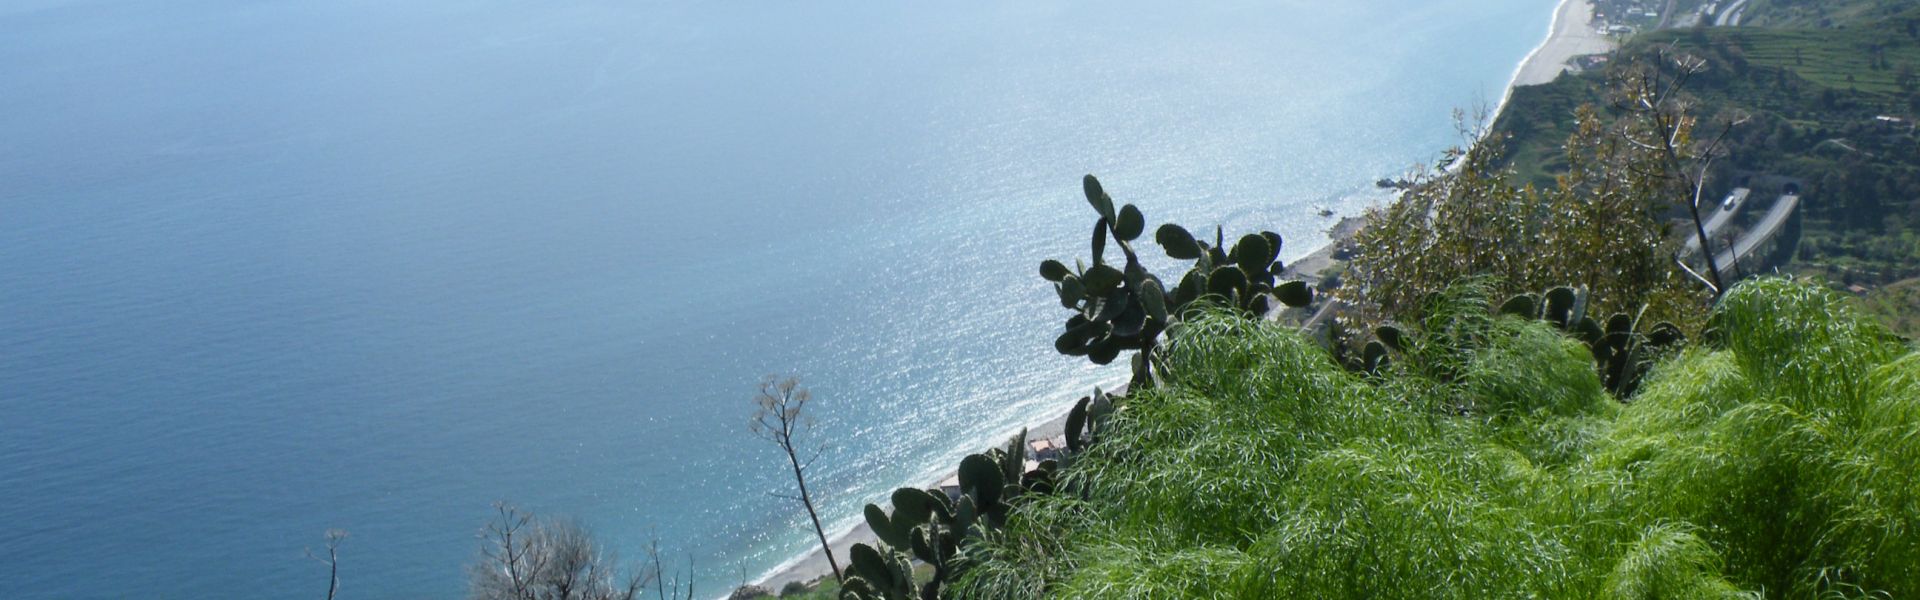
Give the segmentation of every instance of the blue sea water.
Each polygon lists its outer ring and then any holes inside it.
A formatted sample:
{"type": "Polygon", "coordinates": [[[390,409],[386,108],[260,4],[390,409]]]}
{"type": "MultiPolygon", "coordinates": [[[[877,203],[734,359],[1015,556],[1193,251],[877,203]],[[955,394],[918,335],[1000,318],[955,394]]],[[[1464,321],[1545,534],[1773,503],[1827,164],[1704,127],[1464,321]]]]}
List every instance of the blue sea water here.
{"type": "Polygon", "coordinates": [[[1084,256],[1091,214],[1080,197],[1080,175],[1097,172],[1117,199],[1140,204],[1150,221],[1282,232],[1291,258],[1325,241],[1321,205],[1349,215],[1383,199],[1370,185],[1459,142],[1451,111],[1497,101],[1519,60],[1545,36],[1552,0],[1037,1],[772,3],[659,0],[14,0],[0,5],[0,524],[0,598],[310,598],[324,593],[325,569],[302,555],[330,528],[347,529],[342,598],[456,597],[493,501],[578,519],[629,558],[654,531],[674,560],[694,559],[704,590],[718,594],[806,550],[810,539],[774,450],[747,435],[750,396],[764,373],[797,373],[814,392],[819,434],[832,445],[813,475],[833,527],[852,526],[861,507],[1125,374],[1054,354],[1050,342],[1064,315],[1034,268],[1042,258],[1084,256]]]}

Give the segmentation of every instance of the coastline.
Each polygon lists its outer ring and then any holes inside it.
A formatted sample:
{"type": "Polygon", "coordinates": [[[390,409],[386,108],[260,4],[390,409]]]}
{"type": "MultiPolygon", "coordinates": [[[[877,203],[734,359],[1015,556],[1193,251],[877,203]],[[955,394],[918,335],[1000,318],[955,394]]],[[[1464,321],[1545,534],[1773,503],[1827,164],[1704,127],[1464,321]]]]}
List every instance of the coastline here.
{"type": "MultiPolygon", "coordinates": [[[[1594,10],[1591,0],[1561,0],[1549,25],[1547,37],[1517,65],[1499,102],[1493,109],[1484,125],[1489,129],[1507,105],[1517,87],[1550,83],[1562,73],[1570,69],[1569,62],[1580,56],[1610,52],[1616,45],[1612,39],[1594,30],[1594,10]]],[[[1364,224],[1364,215],[1347,215],[1330,228],[1330,242],[1290,264],[1284,276],[1297,279],[1314,278],[1336,261],[1331,257],[1339,244],[1355,235],[1364,224]]],[[[810,584],[830,575],[830,567],[823,552],[815,548],[776,567],[751,583],[777,592],[787,583],[797,581],[810,584]]],[[[859,543],[875,544],[877,537],[865,523],[833,535],[829,543],[836,557],[844,559],[852,545],[859,543]]],[[[1028,428],[1030,440],[1055,438],[1064,435],[1065,421],[1072,402],[1062,402],[1058,411],[1028,428]]],[[[941,480],[923,481],[921,487],[937,487],[941,480]]],[[[1009,431],[1003,437],[1009,437],[1017,432],[1009,431]]]]}
{"type": "MultiPolygon", "coordinates": [[[[1549,84],[1561,74],[1574,68],[1569,64],[1575,58],[1586,55],[1609,53],[1617,47],[1617,43],[1607,35],[1594,31],[1595,11],[1592,0],[1561,0],[1554,12],[1549,24],[1546,38],[1517,65],[1499,101],[1485,117],[1472,143],[1476,144],[1491,131],[1519,87],[1549,84]]],[[[1463,156],[1445,167],[1446,172],[1453,172],[1459,167],[1463,156]]]]}
{"type": "Polygon", "coordinates": [[[1547,38],[1521,61],[1513,73],[1500,101],[1493,109],[1490,118],[1496,120],[1509,101],[1516,87],[1547,84],[1569,69],[1568,63],[1576,57],[1610,52],[1618,45],[1609,36],[1595,32],[1594,7],[1591,0],[1561,0],[1548,27],[1547,38]]]}
{"type": "MultiPolygon", "coordinates": [[[[831,568],[823,552],[816,547],[776,567],[752,583],[778,593],[782,585],[795,581],[810,584],[830,575],[831,568]]],[[[860,543],[875,544],[878,538],[863,520],[853,528],[835,533],[830,538],[829,544],[836,558],[844,563],[852,545],[860,543]]],[[[1027,427],[1029,441],[1064,437],[1066,419],[1074,404],[1071,398],[1061,401],[1059,410],[1036,424],[1027,427]]],[[[937,487],[952,473],[944,473],[940,478],[922,482],[916,487],[927,488],[937,487]]],[[[1007,431],[999,439],[1003,442],[1019,431],[1007,431]]],[[[1124,385],[1106,387],[1117,392],[1124,389],[1124,385]]],[[[885,498],[869,501],[883,503],[885,498]]]]}

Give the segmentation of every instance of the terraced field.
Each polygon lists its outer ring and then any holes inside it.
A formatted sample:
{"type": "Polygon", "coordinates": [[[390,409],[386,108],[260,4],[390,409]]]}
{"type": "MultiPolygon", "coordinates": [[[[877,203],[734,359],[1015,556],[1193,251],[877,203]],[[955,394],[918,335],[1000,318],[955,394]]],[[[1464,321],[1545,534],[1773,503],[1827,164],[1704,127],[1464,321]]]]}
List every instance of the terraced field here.
{"type": "Polygon", "coordinates": [[[1842,26],[1882,19],[1913,7],[1916,3],[1912,0],[1753,0],[1742,23],[1746,25],[1781,28],[1804,28],[1842,26]]]}
{"type": "Polygon", "coordinates": [[[1738,48],[1750,65],[1788,69],[1808,80],[1828,88],[1892,96],[1912,93],[1912,87],[1902,87],[1901,77],[1920,68],[1920,37],[1909,37],[1906,32],[1883,27],[1855,30],[1820,30],[1729,28],[1703,33],[1666,31],[1649,34],[1646,41],[1652,43],[1675,43],[1683,47],[1699,47],[1703,41],[1713,45],[1730,44],[1738,48]]]}

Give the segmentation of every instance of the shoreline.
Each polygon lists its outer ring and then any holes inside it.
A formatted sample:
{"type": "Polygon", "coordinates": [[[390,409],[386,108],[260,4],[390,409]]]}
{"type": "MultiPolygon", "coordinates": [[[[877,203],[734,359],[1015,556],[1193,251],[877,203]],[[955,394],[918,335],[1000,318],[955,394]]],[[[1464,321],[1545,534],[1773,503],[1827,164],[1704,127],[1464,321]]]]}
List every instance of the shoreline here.
{"type": "MultiPolygon", "coordinates": [[[[811,585],[823,578],[831,576],[831,569],[824,553],[816,546],[775,567],[751,583],[768,589],[777,594],[782,586],[795,581],[811,585]]],[[[836,558],[844,564],[851,546],[858,543],[873,544],[879,539],[862,519],[856,526],[830,535],[829,544],[836,558]]],[[[1027,427],[1029,441],[1055,438],[1064,436],[1066,419],[1075,403],[1070,400],[1063,401],[1059,410],[1033,425],[1027,427]]],[[[921,482],[917,487],[924,489],[938,487],[942,481],[954,475],[950,469],[935,479],[921,482]]],[[[1019,431],[1015,430],[998,437],[1001,445],[1019,431]]],[[[1125,388],[1123,384],[1103,388],[1119,392],[1125,388]]],[[[884,505],[887,501],[883,498],[868,501],[884,505]]]]}
{"type": "MultiPolygon", "coordinates": [[[[1518,87],[1548,84],[1569,69],[1568,63],[1577,57],[1610,52],[1617,47],[1615,41],[1606,35],[1595,32],[1594,6],[1591,0],[1561,0],[1548,26],[1547,37],[1518,64],[1511,76],[1501,99],[1488,117],[1496,121],[1518,87]]],[[[1486,126],[1490,128],[1493,122],[1489,121],[1486,126]]]]}
{"type": "MultiPolygon", "coordinates": [[[[1610,52],[1616,45],[1612,39],[1594,31],[1594,10],[1591,0],[1561,0],[1549,24],[1547,37],[1517,65],[1498,104],[1492,110],[1484,126],[1489,130],[1505,108],[1518,87],[1550,83],[1569,68],[1568,62],[1580,56],[1610,52]]],[[[795,581],[811,584],[831,574],[824,552],[814,548],[773,568],[752,583],[778,593],[780,587],[795,581]]],[[[1337,246],[1364,226],[1364,215],[1344,215],[1329,231],[1331,239],[1327,244],[1290,263],[1286,276],[1299,279],[1316,277],[1335,260],[1331,257],[1337,246]]],[[[862,520],[855,526],[832,535],[829,543],[837,559],[846,557],[851,546],[858,543],[874,544],[878,538],[862,520]]],[[[1063,435],[1066,418],[1073,402],[1062,402],[1060,410],[1028,428],[1029,440],[1054,438],[1063,435]]],[[[938,479],[922,482],[922,488],[936,487],[951,473],[946,473],[938,479]]],[[[1016,432],[1008,431],[1002,438],[1010,437],[1016,432]]]]}
{"type": "MultiPolygon", "coordinates": [[[[1549,23],[1546,38],[1523,58],[1512,73],[1499,101],[1485,116],[1485,121],[1478,124],[1481,129],[1476,132],[1472,144],[1476,145],[1490,133],[1519,87],[1549,84],[1571,68],[1571,61],[1581,56],[1610,53],[1619,46],[1613,39],[1594,30],[1595,10],[1592,0],[1560,0],[1549,23]]],[[[1459,168],[1464,155],[1445,167],[1444,171],[1453,172],[1459,168]]]]}

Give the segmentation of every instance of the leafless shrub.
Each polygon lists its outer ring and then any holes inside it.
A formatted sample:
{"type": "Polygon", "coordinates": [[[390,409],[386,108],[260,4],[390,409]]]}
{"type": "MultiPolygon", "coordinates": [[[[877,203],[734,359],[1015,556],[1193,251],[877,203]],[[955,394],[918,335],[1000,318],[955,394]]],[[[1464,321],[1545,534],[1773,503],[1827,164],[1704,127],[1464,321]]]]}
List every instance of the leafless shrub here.
{"type": "Polygon", "coordinates": [[[475,600],[634,600],[650,579],[638,571],[623,575],[616,555],[599,547],[587,530],[572,521],[543,519],[505,504],[497,504],[497,517],[483,529],[481,555],[469,568],[469,598],[475,600]]]}

